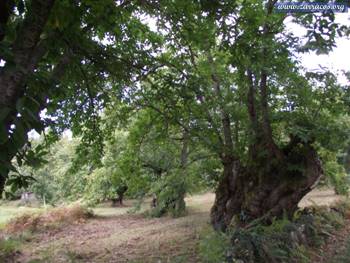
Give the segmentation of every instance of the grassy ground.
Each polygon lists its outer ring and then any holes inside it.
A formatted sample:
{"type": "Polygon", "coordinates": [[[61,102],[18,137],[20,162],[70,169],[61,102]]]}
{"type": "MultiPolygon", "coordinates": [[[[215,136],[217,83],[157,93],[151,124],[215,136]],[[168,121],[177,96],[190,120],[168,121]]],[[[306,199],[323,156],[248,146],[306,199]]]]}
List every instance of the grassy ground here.
{"type": "MultiPolygon", "coordinates": [[[[209,223],[209,211],[215,196],[210,193],[187,198],[188,210],[188,216],[174,219],[169,217],[159,218],[147,218],[142,215],[128,213],[132,207],[130,201],[126,202],[124,207],[113,208],[109,207],[99,207],[94,209],[96,217],[85,222],[68,226],[63,229],[35,234],[28,238],[29,242],[24,242],[20,250],[21,254],[16,257],[16,262],[136,262],[198,262],[197,253],[197,243],[200,231],[209,223]]],[[[144,206],[149,208],[149,203],[144,206]]]]}
{"type": "MultiPolygon", "coordinates": [[[[70,225],[64,228],[33,234],[23,243],[15,262],[102,262],[195,262],[199,262],[197,244],[202,231],[208,227],[210,209],[214,199],[214,194],[209,193],[186,198],[188,207],[188,216],[174,219],[169,217],[159,218],[147,218],[140,214],[132,214],[128,213],[132,207],[132,201],[127,201],[123,207],[114,208],[108,207],[100,207],[93,209],[97,217],[79,223],[70,225]]],[[[299,205],[306,206],[313,203],[322,204],[328,204],[338,199],[331,190],[316,190],[304,198],[299,205]]],[[[38,210],[33,208],[0,207],[0,217],[3,223],[10,218],[25,212],[38,210]]],[[[150,206],[146,202],[144,209],[150,206]]],[[[343,261],[335,261],[339,263],[343,261]]]]}

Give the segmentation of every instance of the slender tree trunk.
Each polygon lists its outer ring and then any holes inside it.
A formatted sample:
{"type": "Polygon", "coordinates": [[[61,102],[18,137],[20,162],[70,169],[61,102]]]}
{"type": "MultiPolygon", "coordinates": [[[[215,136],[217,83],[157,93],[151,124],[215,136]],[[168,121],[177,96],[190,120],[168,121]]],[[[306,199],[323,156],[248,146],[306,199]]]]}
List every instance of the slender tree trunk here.
{"type": "Polygon", "coordinates": [[[344,153],[343,163],[346,173],[350,173],[350,148],[348,145],[348,148],[346,150],[345,155],[344,153]]]}
{"type": "MultiPolygon", "coordinates": [[[[0,176],[0,189],[4,189],[5,184],[6,180],[6,177],[5,176],[1,176],[1,173],[0,176]]],[[[0,200],[3,196],[3,191],[4,190],[0,191],[0,200]]],[[[8,171],[7,172],[8,174],[8,171]]]]}
{"type": "Polygon", "coordinates": [[[172,216],[176,217],[184,215],[186,209],[185,196],[187,191],[186,184],[187,169],[188,161],[189,149],[189,145],[190,139],[188,129],[184,128],[182,134],[182,145],[180,155],[180,163],[177,172],[176,182],[172,182],[170,186],[176,189],[176,191],[174,191],[168,196],[164,197],[168,199],[163,199],[159,198],[160,192],[154,195],[152,199],[151,206],[152,209],[155,209],[156,213],[154,214],[157,216],[161,216],[169,212],[172,216]]]}
{"type": "Polygon", "coordinates": [[[186,183],[185,183],[187,175],[188,155],[188,151],[189,145],[188,147],[189,141],[189,136],[188,131],[184,129],[182,137],[183,137],[180,161],[180,170],[182,178],[181,177],[181,182],[180,191],[179,191],[177,200],[175,202],[175,208],[176,214],[181,215],[183,215],[185,211],[186,207],[185,199],[186,189],[186,183]]]}
{"type": "Polygon", "coordinates": [[[123,185],[117,188],[117,198],[112,199],[112,206],[116,206],[118,202],[121,207],[123,205],[123,201],[124,197],[125,194],[128,189],[128,186],[124,185],[123,185]]]}

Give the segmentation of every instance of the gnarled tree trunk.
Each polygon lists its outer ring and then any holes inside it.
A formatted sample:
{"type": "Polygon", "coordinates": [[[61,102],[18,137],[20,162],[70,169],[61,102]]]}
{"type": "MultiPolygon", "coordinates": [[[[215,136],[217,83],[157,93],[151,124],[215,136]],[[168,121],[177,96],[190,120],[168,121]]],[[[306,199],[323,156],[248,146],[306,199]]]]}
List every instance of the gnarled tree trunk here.
{"type": "Polygon", "coordinates": [[[223,231],[232,223],[245,225],[255,219],[261,218],[266,223],[270,222],[273,217],[280,217],[284,215],[292,216],[296,210],[301,199],[316,185],[323,173],[321,163],[315,150],[308,144],[292,141],[283,151],[283,161],[264,157],[246,167],[242,165],[238,160],[224,166],[224,173],[216,192],[216,199],[213,207],[211,211],[211,222],[215,229],[223,231]]]}
{"type": "MultiPolygon", "coordinates": [[[[225,231],[232,221],[241,225],[245,225],[256,219],[261,219],[267,223],[271,221],[273,217],[279,217],[285,214],[291,216],[295,211],[301,199],[316,185],[323,173],[321,163],[315,150],[312,146],[312,142],[303,142],[298,138],[293,136],[285,147],[279,147],[274,140],[269,113],[268,74],[263,66],[262,69],[255,72],[248,68],[245,71],[247,87],[247,109],[249,114],[251,143],[249,144],[248,161],[244,164],[229,150],[235,146],[231,143],[231,133],[225,133],[225,122],[222,123],[226,149],[224,148],[222,160],[224,170],[216,192],[216,199],[211,211],[211,223],[216,230],[225,231]],[[259,90],[260,96],[255,96],[259,90]]],[[[262,53],[264,58],[267,49],[263,49],[262,53]]],[[[268,29],[265,25],[264,33],[268,34],[268,29]]]]}

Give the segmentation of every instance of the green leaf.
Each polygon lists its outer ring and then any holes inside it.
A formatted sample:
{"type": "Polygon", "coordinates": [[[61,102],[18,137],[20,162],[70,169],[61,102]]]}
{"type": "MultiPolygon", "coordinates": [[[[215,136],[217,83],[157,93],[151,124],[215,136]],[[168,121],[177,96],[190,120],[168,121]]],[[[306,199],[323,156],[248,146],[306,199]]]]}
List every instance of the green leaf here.
{"type": "Polygon", "coordinates": [[[23,123],[22,122],[17,120],[15,124],[15,126],[16,126],[12,137],[15,144],[18,148],[21,148],[26,143],[27,139],[27,133],[23,123]]]}

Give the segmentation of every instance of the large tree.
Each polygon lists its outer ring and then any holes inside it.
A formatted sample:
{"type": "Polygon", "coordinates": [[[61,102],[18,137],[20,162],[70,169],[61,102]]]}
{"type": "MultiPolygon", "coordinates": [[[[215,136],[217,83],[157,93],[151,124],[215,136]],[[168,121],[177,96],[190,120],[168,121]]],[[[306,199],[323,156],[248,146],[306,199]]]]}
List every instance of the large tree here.
{"type": "Polygon", "coordinates": [[[288,30],[285,22],[289,16],[272,12],[275,1],[245,1],[241,3],[229,1],[183,1],[179,0],[160,5],[153,3],[150,13],[157,21],[157,25],[165,40],[165,51],[158,58],[165,65],[144,81],[144,85],[134,90],[139,104],[161,113],[174,123],[187,130],[193,138],[197,138],[222,160],[223,173],[217,185],[215,202],[211,212],[211,222],[216,229],[225,230],[234,220],[243,225],[259,217],[268,223],[273,217],[285,214],[293,215],[301,198],[316,185],[323,173],[322,165],[318,153],[321,148],[330,149],[346,140],[347,123],[338,120],[346,112],[345,101],[346,88],[337,84],[336,76],[326,70],[310,72],[300,66],[298,54],[306,52],[328,53],[335,45],[335,36],[347,33],[347,28],[334,22],[334,13],[306,14],[293,17],[293,22],[307,29],[304,37],[298,37],[288,30]]]}

